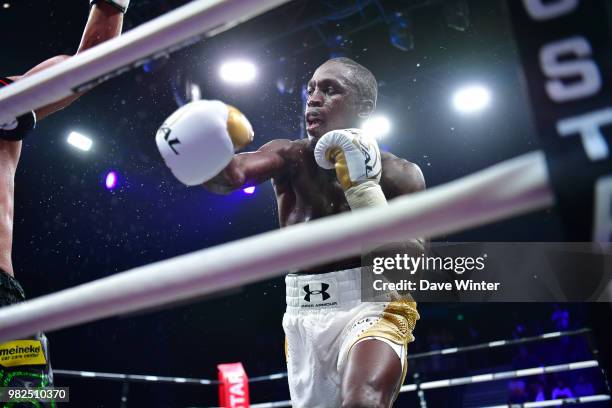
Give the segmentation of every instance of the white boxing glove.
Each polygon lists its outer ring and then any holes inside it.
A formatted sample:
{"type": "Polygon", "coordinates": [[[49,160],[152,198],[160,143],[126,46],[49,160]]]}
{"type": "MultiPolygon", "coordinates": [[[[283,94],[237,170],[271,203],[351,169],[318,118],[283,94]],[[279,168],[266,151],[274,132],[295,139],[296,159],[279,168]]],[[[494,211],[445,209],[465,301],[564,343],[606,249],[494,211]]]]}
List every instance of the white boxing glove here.
{"type": "Polygon", "coordinates": [[[156,144],[166,164],[171,170],[175,177],[184,184],[190,186],[201,184],[219,174],[231,161],[235,152],[250,143],[253,139],[254,134],[251,125],[244,115],[235,108],[219,101],[199,100],[190,103],[182,107],[172,114],[162,125],[156,133],[156,144]]]}
{"type": "Polygon", "coordinates": [[[314,153],[317,164],[324,169],[335,169],[338,180],[345,192],[346,197],[351,209],[376,206],[386,205],[386,199],[379,184],[382,173],[382,165],[380,152],[375,139],[362,133],[361,129],[343,129],[328,132],[319,139],[315,147],[314,153]]]}
{"type": "Polygon", "coordinates": [[[99,2],[99,1],[103,1],[107,3],[121,11],[123,14],[127,11],[129,4],[130,0],[90,0],[90,5],[92,5],[99,2]]]}

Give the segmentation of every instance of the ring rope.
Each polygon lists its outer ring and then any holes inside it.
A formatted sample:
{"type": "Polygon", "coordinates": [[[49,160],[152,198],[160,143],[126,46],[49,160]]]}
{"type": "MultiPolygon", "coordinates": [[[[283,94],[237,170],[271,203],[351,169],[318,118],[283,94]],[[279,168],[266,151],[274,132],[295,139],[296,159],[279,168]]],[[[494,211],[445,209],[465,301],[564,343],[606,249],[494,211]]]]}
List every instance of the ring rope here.
{"type": "Polygon", "coordinates": [[[18,116],[58,101],[74,93],[85,91],[106,80],[138,67],[151,60],[194,43],[204,37],[211,37],[232,27],[283,4],[290,0],[196,0],[141,25],[118,37],[100,44],[54,66],[20,80],[0,90],[0,123],[8,122],[18,116]]]}
{"type": "MultiPolygon", "coordinates": [[[[597,367],[600,366],[596,360],[589,360],[543,367],[535,367],[527,369],[485,374],[466,377],[426,382],[419,384],[411,384],[402,386],[399,393],[421,390],[429,390],[437,388],[443,388],[460,385],[467,385],[477,383],[529,376],[534,375],[597,367]]],[[[583,403],[597,401],[605,401],[610,400],[610,396],[605,394],[599,394],[601,395],[566,399],[570,402],[575,403],[583,403]]],[[[253,404],[249,406],[256,408],[292,407],[290,400],[282,401],[253,404]]],[[[522,405],[526,407],[553,406],[551,405],[522,405]]],[[[501,405],[494,408],[506,407],[509,405],[501,405]]],[[[516,404],[511,407],[516,408],[516,404]]]]}
{"type": "MultiPolygon", "coordinates": [[[[54,373],[60,376],[75,377],[95,378],[120,381],[151,382],[196,384],[215,385],[219,384],[219,380],[200,379],[192,378],[145,375],[126,374],[85,371],[54,369],[54,373]]],[[[589,328],[582,328],[576,330],[546,333],[536,336],[494,341],[466,346],[412,354],[407,357],[410,359],[415,359],[429,357],[437,355],[445,355],[452,354],[448,350],[454,350],[453,353],[458,353],[502,346],[508,346],[576,335],[589,333],[593,330],[589,328]]],[[[287,372],[280,372],[272,374],[248,378],[248,382],[251,383],[282,379],[288,376],[287,372]]]]}
{"type": "Polygon", "coordinates": [[[41,330],[48,331],[207,294],[284,274],[287,270],[319,264],[361,253],[364,244],[397,241],[421,237],[432,237],[453,232],[550,206],[553,202],[553,196],[547,184],[548,177],[543,153],[533,152],[495,165],[489,168],[426,191],[392,200],[387,207],[363,209],[355,212],[340,214],[265,233],[136,268],[91,282],[0,309],[0,341],[31,335],[41,330]]]}
{"type": "Polygon", "coordinates": [[[527,343],[555,338],[584,334],[591,332],[591,328],[583,328],[575,330],[545,333],[540,335],[515,339],[511,339],[495,341],[460,347],[456,347],[430,351],[426,352],[418,353],[408,356],[409,359],[415,359],[439,355],[444,355],[492,348],[502,346],[507,346],[527,343]]]}
{"type": "Polygon", "coordinates": [[[443,388],[460,385],[465,385],[484,382],[495,381],[505,379],[516,378],[557,372],[598,367],[599,365],[598,360],[586,360],[576,362],[547,366],[540,366],[531,368],[484,374],[448,379],[423,382],[419,384],[410,384],[402,386],[400,392],[405,392],[414,391],[418,389],[427,390],[439,388],[443,388]]]}
{"type": "Polygon", "coordinates": [[[202,379],[179,377],[174,377],[151,375],[122,374],[118,373],[112,373],[85,371],[53,369],[53,374],[55,375],[67,377],[91,378],[114,381],[119,381],[123,382],[127,381],[132,382],[150,382],[176,384],[219,385],[219,380],[202,379]]]}
{"type": "MultiPolygon", "coordinates": [[[[598,362],[594,360],[585,361],[544,367],[536,367],[528,369],[510,371],[465,377],[427,382],[421,383],[420,385],[412,384],[402,386],[399,392],[411,392],[419,389],[426,390],[437,388],[442,388],[459,385],[466,385],[475,383],[521,377],[539,374],[549,373],[594,367],[598,367],[598,362]]],[[[280,401],[257,404],[251,404],[252,408],[292,407],[291,401],[280,401]]],[[[610,396],[601,394],[600,398],[608,398],[602,400],[609,400],[610,396]]]]}

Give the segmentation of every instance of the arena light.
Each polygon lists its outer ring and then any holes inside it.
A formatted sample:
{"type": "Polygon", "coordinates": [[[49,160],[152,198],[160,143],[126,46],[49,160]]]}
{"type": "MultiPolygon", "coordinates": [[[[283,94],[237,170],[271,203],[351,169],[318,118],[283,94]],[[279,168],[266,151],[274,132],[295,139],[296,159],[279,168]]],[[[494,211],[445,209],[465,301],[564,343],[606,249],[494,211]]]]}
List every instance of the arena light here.
{"type": "Polygon", "coordinates": [[[256,70],[255,65],[248,61],[244,60],[235,60],[233,61],[229,61],[223,64],[220,69],[220,75],[223,80],[229,83],[236,84],[245,84],[253,81],[256,75],[256,70]]]}
{"type": "Polygon", "coordinates": [[[105,178],[105,185],[108,190],[112,190],[116,188],[118,183],[118,177],[116,172],[115,171],[111,171],[109,172],[108,172],[105,178]]]}
{"type": "Polygon", "coordinates": [[[197,101],[202,99],[201,95],[202,95],[200,86],[197,84],[194,83],[190,84],[190,93],[191,101],[197,101]]]}
{"type": "Polygon", "coordinates": [[[489,105],[490,99],[490,93],[488,89],[480,85],[471,85],[458,89],[453,96],[453,104],[456,110],[463,113],[471,113],[483,110],[489,105]]]}
{"type": "Polygon", "coordinates": [[[363,132],[374,137],[378,139],[382,138],[388,134],[391,128],[391,124],[388,118],[384,116],[375,116],[370,118],[363,123],[362,128],[363,132]]]}
{"type": "Polygon", "coordinates": [[[85,151],[89,151],[91,148],[93,143],[90,138],[77,132],[71,132],[67,138],[67,142],[71,145],[81,150],[85,151]]]}

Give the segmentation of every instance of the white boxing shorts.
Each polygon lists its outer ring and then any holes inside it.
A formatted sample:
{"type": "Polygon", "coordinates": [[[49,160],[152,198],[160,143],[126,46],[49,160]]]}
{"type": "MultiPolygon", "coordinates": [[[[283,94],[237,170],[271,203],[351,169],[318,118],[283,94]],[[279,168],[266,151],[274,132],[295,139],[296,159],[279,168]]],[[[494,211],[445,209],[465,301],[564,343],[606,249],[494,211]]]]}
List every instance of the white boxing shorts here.
{"type": "Polygon", "coordinates": [[[401,298],[397,293],[389,294],[379,302],[361,302],[361,267],[323,274],[309,275],[290,274],[286,278],[286,295],[287,309],[282,321],[286,337],[286,351],[289,388],[293,406],[299,408],[328,408],[341,406],[341,382],[351,348],[360,341],[373,340],[383,341],[390,345],[400,358],[402,366],[402,384],[406,374],[407,360],[407,344],[414,340],[412,332],[419,317],[414,301],[401,298]]]}

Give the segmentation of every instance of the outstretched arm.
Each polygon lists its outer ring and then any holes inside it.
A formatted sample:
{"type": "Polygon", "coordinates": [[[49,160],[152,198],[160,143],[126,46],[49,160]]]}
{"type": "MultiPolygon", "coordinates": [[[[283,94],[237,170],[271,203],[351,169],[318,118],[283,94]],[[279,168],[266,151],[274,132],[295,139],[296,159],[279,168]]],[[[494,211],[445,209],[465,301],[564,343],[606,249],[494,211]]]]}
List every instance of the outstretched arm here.
{"type": "MultiPolygon", "coordinates": [[[[117,6],[113,6],[111,3],[101,1],[92,6],[90,12],[83,34],[80,44],[75,55],[103,42],[118,36],[121,32],[123,21],[123,14],[117,6]]],[[[72,95],[54,103],[36,110],[37,119],[39,120],[67,106],[80,97],[82,93],[72,95]]],[[[27,72],[22,76],[16,76],[8,78],[15,81],[41,71],[68,59],[72,56],[69,55],[60,55],[49,59],[39,64],[27,72]]]]}
{"type": "Polygon", "coordinates": [[[254,135],[253,129],[247,118],[237,109],[218,100],[198,100],[183,106],[166,119],[158,130],[155,138],[156,144],[164,161],[178,180],[188,186],[203,186],[210,191],[219,194],[227,194],[244,186],[257,184],[281,174],[285,170],[284,150],[290,146],[291,140],[275,140],[268,143],[255,152],[235,154],[253,141],[254,135]]]}
{"type": "Polygon", "coordinates": [[[289,145],[290,140],[274,140],[261,147],[258,151],[236,154],[225,168],[216,176],[203,184],[206,189],[217,194],[226,194],[246,186],[256,185],[279,175],[286,169],[286,163],[281,151],[289,145]]]}

